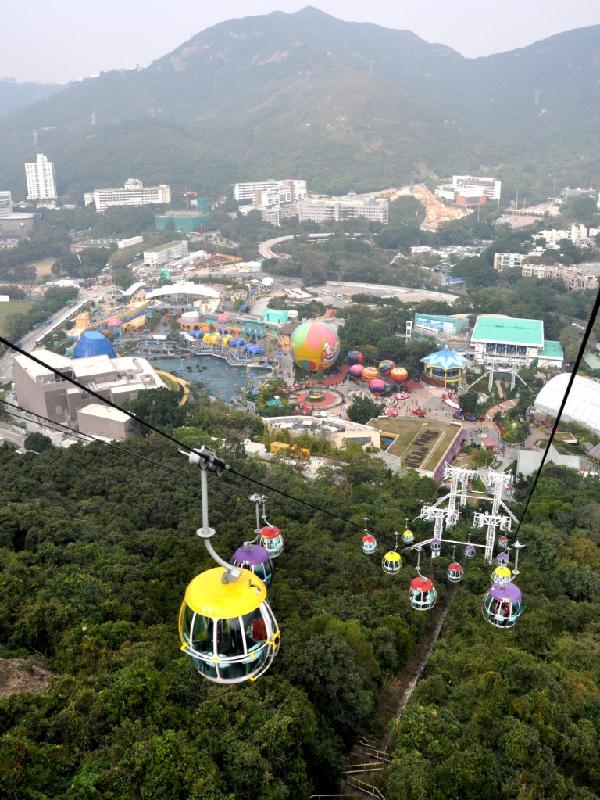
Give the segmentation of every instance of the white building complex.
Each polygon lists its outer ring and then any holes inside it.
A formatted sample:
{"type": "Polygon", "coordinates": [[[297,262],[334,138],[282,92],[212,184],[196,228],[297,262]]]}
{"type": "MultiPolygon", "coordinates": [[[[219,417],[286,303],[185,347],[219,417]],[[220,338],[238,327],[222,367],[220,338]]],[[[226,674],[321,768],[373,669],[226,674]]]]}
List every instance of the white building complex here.
{"type": "Polygon", "coordinates": [[[246,215],[253,211],[259,211],[264,222],[279,226],[282,219],[297,216],[298,212],[298,202],[306,197],[307,189],[306,180],[291,179],[276,180],[270,179],[265,181],[242,183],[235,184],[233,197],[237,200],[250,200],[249,204],[240,206],[239,210],[242,215],[246,215]]]}
{"type": "MultiPolygon", "coordinates": [[[[31,412],[59,422],[77,425],[81,432],[113,439],[126,438],[129,428],[129,418],[124,414],[94,401],[90,404],[90,398],[88,394],[25,356],[17,355],[14,360],[13,374],[14,388],[19,405],[31,412]]],[[[33,355],[119,405],[126,401],[135,399],[141,391],[165,387],[164,383],[146,359],[137,357],[112,357],[101,355],[70,359],[44,349],[33,350],[33,355]]]]}
{"type": "Polygon", "coordinates": [[[32,200],[55,200],[57,195],[56,191],[54,167],[53,163],[43,154],[37,154],[36,162],[25,163],[25,167],[27,186],[27,199],[32,200]]]}
{"type": "Polygon", "coordinates": [[[188,255],[188,243],[186,239],[179,241],[173,241],[148,251],[144,251],[143,256],[144,263],[150,266],[159,267],[164,265],[173,260],[182,258],[188,255]]]}
{"type": "Polygon", "coordinates": [[[276,199],[281,203],[297,202],[307,196],[307,184],[305,180],[291,179],[276,180],[272,179],[267,180],[234,184],[234,199],[238,201],[249,200],[255,205],[259,205],[256,201],[258,195],[260,200],[270,198],[272,201],[276,199]]]}
{"type": "MultiPolygon", "coordinates": [[[[538,279],[549,279],[563,283],[566,288],[570,290],[590,290],[594,291],[598,289],[598,277],[600,270],[596,269],[592,269],[592,264],[588,267],[584,264],[573,266],[558,264],[553,265],[537,264],[529,264],[525,263],[522,268],[522,275],[525,277],[534,277],[538,279]]],[[[600,265],[594,265],[595,268],[600,265]]]]}
{"type": "MultiPolygon", "coordinates": [[[[561,418],[567,422],[572,422],[584,426],[600,436],[600,382],[586,377],[576,376],[561,418]]],[[[546,383],[539,393],[534,404],[534,411],[556,418],[570,378],[570,373],[562,373],[554,377],[546,383]]]]}
{"type": "Polygon", "coordinates": [[[482,195],[491,200],[497,200],[501,199],[502,182],[492,177],[481,177],[465,175],[452,175],[452,186],[458,194],[459,193],[478,190],[482,195]]]}
{"type": "Polygon", "coordinates": [[[98,213],[102,213],[112,206],[140,206],[158,204],[171,204],[171,191],[169,186],[163,184],[151,187],[145,187],[140,179],[130,178],[125,181],[124,187],[98,189],[84,194],[84,202],[86,206],[94,203],[98,213]]]}
{"type": "Polygon", "coordinates": [[[435,192],[438,197],[456,204],[465,206],[480,205],[490,200],[500,201],[501,196],[502,182],[492,177],[481,177],[466,175],[453,175],[451,183],[438,186],[435,192]]]}
{"type": "Polygon", "coordinates": [[[298,213],[299,221],[309,220],[320,223],[333,222],[362,218],[383,224],[387,224],[389,219],[389,200],[367,196],[361,196],[353,194],[341,197],[331,197],[309,196],[298,204],[298,213]]]}
{"type": "Polygon", "coordinates": [[[498,271],[503,271],[509,269],[521,269],[527,262],[528,258],[526,255],[518,253],[496,253],[494,256],[494,269],[498,271]]]}
{"type": "Polygon", "coordinates": [[[363,448],[372,447],[380,449],[381,445],[380,432],[374,428],[337,417],[315,418],[298,415],[270,418],[263,418],[263,422],[270,431],[285,430],[292,436],[299,436],[305,433],[328,440],[339,450],[349,444],[355,444],[363,448]]]}
{"type": "Polygon", "coordinates": [[[12,197],[10,191],[0,191],[0,216],[7,216],[11,214],[13,209],[12,204],[12,197]]]}
{"type": "Polygon", "coordinates": [[[541,231],[534,234],[534,238],[540,238],[544,240],[545,244],[558,248],[560,241],[565,240],[571,241],[575,246],[587,246],[600,232],[600,228],[587,227],[581,223],[573,223],[569,229],[550,229],[541,231]]]}
{"type": "Polygon", "coordinates": [[[470,338],[470,353],[474,362],[490,367],[514,366],[518,368],[531,366],[535,360],[540,367],[562,369],[564,356],[560,342],[545,339],[543,321],[508,317],[500,315],[479,315],[470,338]]]}

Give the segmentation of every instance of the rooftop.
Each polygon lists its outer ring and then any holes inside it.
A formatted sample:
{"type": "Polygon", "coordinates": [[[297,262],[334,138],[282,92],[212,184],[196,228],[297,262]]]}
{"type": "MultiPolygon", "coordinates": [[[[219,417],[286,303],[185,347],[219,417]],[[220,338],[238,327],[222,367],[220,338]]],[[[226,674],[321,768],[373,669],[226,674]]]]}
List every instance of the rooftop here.
{"type": "Polygon", "coordinates": [[[544,329],[542,321],[537,320],[489,315],[479,315],[471,337],[471,342],[490,342],[513,345],[519,345],[544,347],[544,329]]]}
{"type": "Polygon", "coordinates": [[[549,358],[563,359],[564,355],[562,347],[559,341],[549,340],[545,340],[544,347],[540,350],[539,355],[540,357],[549,358]]]}
{"type": "Polygon", "coordinates": [[[127,422],[130,418],[128,415],[121,411],[112,407],[98,403],[91,403],[79,409],[78,414],[87,414],[121,423],[127,422]]]}
{"type": "Polygon", "coordinates": [[[146,295],[146,300],[172,295],[194,295],[201,297],[218,299],[220,296],[219,292],[209,287],[198,284],[190,283],[180,283],[176,284],[168,285],[153,290],[146,295]]]}
{"type": "MultiPolygon", "coordinates": [[[[386,452],[401,459],[402,466],[430,472],[434,472],[436,468],[454,440],[461,430],[461,425],[457,423],[449,423],[438,420],[424,420],[410,416],[393,418],[379,417],[370,421],[369,425],[380,431],[382,437],[395,437],[386,452]]],[[[382,439],[382,449],[385,443],[382,439]]]]}
{"type": "Polygon", "coordinates": [[[145,252],[158,252],[178,246],[187,242],[184,240],[174,240],[157,246],[149,249],[149,250],[145,252]]]}
{"type": "MultiPolygon", "coordinates": [[[[517,467],[517,474],[521,474],[525,477],[529,476],[537,470],[541,464],[543,455],[543,451],[520,449],[518,454],[517,467]]],[[[558,466],[563,466],[579,470],[581,469],[581,461],[580,456],[561,454],[554,446],[550,446],[547,461],[558,466]]]]}

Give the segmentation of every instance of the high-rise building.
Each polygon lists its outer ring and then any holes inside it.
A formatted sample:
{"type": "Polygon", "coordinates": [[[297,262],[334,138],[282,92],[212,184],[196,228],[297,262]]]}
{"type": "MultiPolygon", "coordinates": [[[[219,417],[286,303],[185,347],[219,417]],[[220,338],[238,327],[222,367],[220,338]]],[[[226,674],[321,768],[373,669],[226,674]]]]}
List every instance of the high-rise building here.
{"type": "Polygon", "coordinates": [[[84,194],[84,202],[86,206],[94,202],[97,213],[102,213],[108,208],[114,206],[140,206],[154,204],[171,204],[171,191],[168,185],[161,185],[150,187],[145,187],[140,179],[128,178],[123,187],[98,189],[84,194]]]}
{"type": "Polygon", "coordinates": [[[0,216],[7,216],[12,214],[12,197],[10,191],[0,191],[0,216]]]}
{"type": "Polygon", "coordinates": [[[38,153],[35,162],[26,163],[25,167],[27,183],[27,198],[30,200],[53,200],[57,197],[56,190],[54,168],[54,164],[43,154],[38,153]]]}

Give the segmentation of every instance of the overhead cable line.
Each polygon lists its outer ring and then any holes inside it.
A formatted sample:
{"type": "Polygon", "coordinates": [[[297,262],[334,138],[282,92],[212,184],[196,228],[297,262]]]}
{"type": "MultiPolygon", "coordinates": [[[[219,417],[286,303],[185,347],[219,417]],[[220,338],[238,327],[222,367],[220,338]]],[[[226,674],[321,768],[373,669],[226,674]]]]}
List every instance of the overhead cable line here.
{"type": "MultiPolygon", "coordinates": [[[[15,410],[7,413],[16,415],[15,411],[21,412],[37,419],[43,420],[50,426],[55,426],[69,432],[78,437],[87,440],[87,444],[92,441],[100,443],[126,455],[136,461],[142,460],[162,469],[169,471],[178,475],[185,475],[182,471],[176,468],[157,461],[141,454],[135,453],[125,448],[119,446],[110,441],[105,438],[85,433],[65,424],[46,417],[36,412],[29,411],[18,405],[0,398],[0,403],[15,410]]],[[[21,420],[25,417],[19,417],[21,420]]]]}
{"type": "Polygon", "coordinates": [[[539,479],[546,461],[568,399],[576,376],[584,356],[586,348],[592,332],[600,307],[600,290],[599,290],[586,327],[572,371],[548,440],[543,455],[539,468],[536,472],[535,477],[517,526],[515,534],[517,535],[523,522],[539,479]]]}
{"type": "MultiPolygon", "coordinates": [[[[163,437],[183,450],[188,454],[194,454],[200,457],[204,462],[215,462],[215,454],[191,447],[130,411],[125,409],[69,375],[56,368],[2,336],[0,336],[0,342],[17,353],[29,359],[103,403],[125,414],[131,419],[153,432],[163,437]]],[[[268,483],[242,473],[217,456],[216,463],[217,468],[235,476],[263,489],[276,494],[298,504],[357,529],[364,530],[362,525],[333,512],[315,505],[309,501],[291,494],[268,483]]],[[[52,424],[58,424],[51,420],[52,424]]]]}

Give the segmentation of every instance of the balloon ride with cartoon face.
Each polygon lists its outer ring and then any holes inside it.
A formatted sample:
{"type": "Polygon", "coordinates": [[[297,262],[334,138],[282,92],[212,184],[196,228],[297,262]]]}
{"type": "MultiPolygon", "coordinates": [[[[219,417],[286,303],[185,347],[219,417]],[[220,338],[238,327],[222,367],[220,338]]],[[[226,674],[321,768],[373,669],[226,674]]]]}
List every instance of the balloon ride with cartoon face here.
{"type": "Polygon", "coordinates": [[[328,370],[335,362],[340,352],[340,343],[337,334],[333,328],[323,322],[315,320],[311,320],[298,326],[291,335],[291,351],[296,365],[306,371],[313,373],[328,370]]]}

